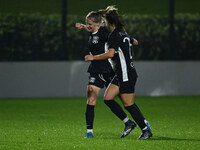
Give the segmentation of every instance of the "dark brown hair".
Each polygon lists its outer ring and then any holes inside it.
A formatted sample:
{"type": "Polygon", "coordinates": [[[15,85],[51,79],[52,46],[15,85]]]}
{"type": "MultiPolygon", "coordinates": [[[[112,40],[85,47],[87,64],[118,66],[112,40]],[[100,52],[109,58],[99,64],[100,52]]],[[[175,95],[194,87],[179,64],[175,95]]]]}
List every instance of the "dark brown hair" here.
{"type": "Polygon", "coordinates": [[[116,8],[115,7],[111,7],[113,8],[107,10],[105,17],[108,22],[110,25],[114,25],[115,27],[116,28],[122,32],[125,32],[125,28],[123,23],[121,21],[120,17],[116,8]]]}

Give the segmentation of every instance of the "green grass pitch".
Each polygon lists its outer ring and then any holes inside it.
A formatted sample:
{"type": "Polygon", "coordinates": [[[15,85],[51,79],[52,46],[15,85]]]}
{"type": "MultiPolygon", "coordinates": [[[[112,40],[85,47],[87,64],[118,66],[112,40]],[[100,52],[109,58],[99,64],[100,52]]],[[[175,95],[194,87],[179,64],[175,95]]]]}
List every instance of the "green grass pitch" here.
{"type": "Polygon", "coordinates": [[[143,149],[150,150],[200,150],[200,96],[179,96],[175,97],[136,97],[135,100],[142,111],[147,120],[149,120],[153,133],[153,137],[148,140],[137,140],[137,139],[141,132],[138,126],[125,138],[121,139],[120,136],[124,128],[124,124],[116,117],[111,112],[103,102],[103,100],[99,97],[95,110],[94,132],[95,138],[91,139],[84,139],[86,130],[85,123],[85,116],[86,98],[43,98],[4,99],[0,99],[0,150],[37,150],[41,149],[52,150],[70,150],[74,149],[83,150],[134,150],[139,150],[143,149]]]}

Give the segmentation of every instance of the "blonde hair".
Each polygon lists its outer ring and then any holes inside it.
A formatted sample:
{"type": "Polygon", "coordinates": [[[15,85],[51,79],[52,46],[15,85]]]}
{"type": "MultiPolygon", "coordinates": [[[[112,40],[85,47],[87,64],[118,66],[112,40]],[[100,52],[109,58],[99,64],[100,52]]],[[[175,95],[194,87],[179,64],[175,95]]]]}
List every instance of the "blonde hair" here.
{"type": "Polygon", "coordinates": [[[106,13],[108,13],[110,11],[118,11],[117,7],[116,9],[114,5],[110,5],[112,6],[109,6],[105,9],[101,9],[97,11],[92,11],[87,14],[86,19],[89,19],[96,23],[99,23],[103,26],[105,26],[105,19],[106,13]]]}
{"type": "Polygon", "coordinates": [[[105,10],[106,12],[113,11],[113,10],[118,11],[118,8],[115,7],[115,5],[110,5],[112,6],[108,6],[105,10]]]}
{"type": "Polygon", "coordinates": [[[105,9],[99,9],[101,10],[97,11],[101,13],[104,18],[106,14],[106,13],[113,10],[118,11],[117,7],[116,9],[115,6],[116,5],[113,5],[109,6],[105,9]]]}
{"type": "Polygon", "coordinates": [[[90,11],[86,17],[86,19],[90,19],[94,22],[97,23],[101,23],[102,19],[102,14],[97,11],[91,11],[91,13],[90,11]]]}

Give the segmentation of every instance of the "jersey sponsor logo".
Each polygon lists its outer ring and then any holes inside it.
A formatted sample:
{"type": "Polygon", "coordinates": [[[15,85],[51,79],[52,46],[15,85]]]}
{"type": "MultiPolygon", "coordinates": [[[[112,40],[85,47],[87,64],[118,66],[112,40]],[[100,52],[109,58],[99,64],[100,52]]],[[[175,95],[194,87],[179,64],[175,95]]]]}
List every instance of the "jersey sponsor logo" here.
{"type": "Polygon", "coordinates": [[[94,83],[95,82],[95,78],[93,77],[92,76],[89,80],[90,83],[94,83]]]}
{"type": "Polygon", "coordinates": [[[99,39],[99,37],[97,36],[93,36],[92,42],[93,44],[97,44],[99,39]]]}

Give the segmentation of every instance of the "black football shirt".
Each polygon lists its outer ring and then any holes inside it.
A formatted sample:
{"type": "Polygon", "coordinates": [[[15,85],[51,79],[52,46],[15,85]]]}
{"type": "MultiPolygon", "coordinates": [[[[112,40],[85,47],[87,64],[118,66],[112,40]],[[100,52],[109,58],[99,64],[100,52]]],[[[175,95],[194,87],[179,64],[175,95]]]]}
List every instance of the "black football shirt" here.
{"type": "MultiPolygon", "coordinates": [[[[104,53],[108,51],[108,37],[110,33],[106,27],[100,27],[98,31],[94,33],[91,33],[89,37],[88,44],[89,52],[90,52],[94,55],[98,55],[104,53]]],[[[88,72],[93,73],[110,73],[114,70],[112,68],[112,64],[111,60],[93,60],[90,65],[88,69],[88,72]]]]}
{"type": "Polygon", "coordinates": [[[116,72],[117,74],[123,81],[124,82],[129,80],[128,73],[130,71],[134,69],[135,69],[134,66],[132,52],[132,47],[133,39],[126,33],[122,32],[117,29],[115,29],[109,36],[109,48],[111,48],[115,49],[115,54],[113,58],[113,60],[116,64],[116,72]]]}

